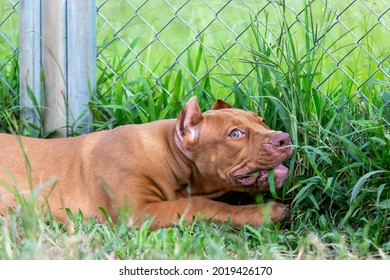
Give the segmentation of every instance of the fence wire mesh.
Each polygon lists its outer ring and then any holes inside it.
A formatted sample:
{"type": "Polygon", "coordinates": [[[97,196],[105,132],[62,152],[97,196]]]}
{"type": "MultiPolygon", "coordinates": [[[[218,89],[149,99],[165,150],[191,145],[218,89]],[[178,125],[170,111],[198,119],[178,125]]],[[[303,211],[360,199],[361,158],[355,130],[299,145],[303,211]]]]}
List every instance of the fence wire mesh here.
{"type": "MultiPolygon", "coordinates": [[[[248,58],[256,45],[258,39],[253,31],[254,25],[267,42],[277,44],[282,32],[281,26],[286,25],[293,38],[297,53],[307,53],[307,45],[304,41],[308,31],[307,7],[310,6],[314,17],[322,19],[315,23],[310,31],[316,47],[322,48],[321,73],[317,73],[313,80],[315,91],[323,95],[330,105],[338,111],[348,105],[352,99],[358,98],[365,102],[371,102],[372,98],[367,94],[371,89],[380,96],[386,111],[390,106],[390,46],[387,42],[390,34],[390,7],[386,1],[351,0],[347,1],[327,1],[323,0],[299,1],[285,1],[231,0],[227,1],[209,0],[97,0],[97,53],[98,79],[97,92],[98,98],[103,99],[110,95],[121,94],[128,97],[129,106],[143,110],[139,103],[149,90],[158,94],[164,94],[182,101],[192,94],[202,94],[215,98],[220,97],[225,98],[232,94],[232,88],[239,87],[244,92],[250,88],[256,74],[252,63],[242,63],[242,58],[248,58]],[[346,98],[328,98],[332,94],[341,94],[335,88],[350,87],[354,93],[346,98]]],[[[0,21],[0,63],[1,81],[11,93],[17,93],[17,84],[4,76],[8,69],[15,69],[18,50],[18,1],[1,0],[0,21]]],[[[385,113],[385,120],[389,125],[389,120],[385,113]]],[[[372,104],[376,111],[381,109],[372,104]]]]}
{"type": "Polygon", "coordinates": [[[100,71],[109,72],[114,78],[109,87],[98,87],[102,95],[113,90],[120,90],[131,95],[136,93],[133,86],[140,76],[148,78],[148,82],[152,81],[151,87],[158,91],[171,95],[175,85],[164,81],[176,75],[186,75],[190,78],[185,90],[188,95],[200,90],[205,94],[217,97],[227,97],[232,88],[228,86],[234,84],[246,90],[248,77],[254,75],[252,66],[240,63],[240,58],[248,56],[254,43],[253,25],[256,24],[258,30],[267,36],[266,40],[276,44],[280,37],[281,29],[282,13],[290,32],[295,37],[297,52],[305,52],[304,34],[307,30],[307,7],[310,6],[313,16],[319,19],[314,26],[319,30],[311,30],[312,34],[317,35],[315,44],[323,49],[323,59],[321,71],[314,80],[315,90],[321,93],[336,110],[340,110],[356,97],[366,102],[372,99],[362,89],[379,83],[383,88],[382,97],[386,102],[385,108],[389,108],[388,93],[390,73],[389,68],[390,47],[384,41],[390,33],[390,6],[383,1],[333,1],[313,0],[309,2],[301,1],[253,1],[247,0],[211,1],[167,0],[109,1],[99,1],[97,7],[99,38],[97,59],[100,71]],[[333,99],[329,98],[329,92],[337,81],[348,81],[348,86],[353,88],[354,94],[345,99],[341,98],[333,99]],[[199,51],[203,53],[201,63],[198,59],[199,51]],[[214,86],[205,87],[203,83],[209,83],[214,86]],[[320,20],[325,14],[328,18],[320,20]]]}
{"type": "Polygon", "coordinates": [[[0,11],[0,83],[3,84],[3,89],[8,91],[14,95],[16,95],[18,90],[17,71],[18,45],[18,22],[19,22],[17,10],[19,1],[5,0],[1,0],[0,11]]]}

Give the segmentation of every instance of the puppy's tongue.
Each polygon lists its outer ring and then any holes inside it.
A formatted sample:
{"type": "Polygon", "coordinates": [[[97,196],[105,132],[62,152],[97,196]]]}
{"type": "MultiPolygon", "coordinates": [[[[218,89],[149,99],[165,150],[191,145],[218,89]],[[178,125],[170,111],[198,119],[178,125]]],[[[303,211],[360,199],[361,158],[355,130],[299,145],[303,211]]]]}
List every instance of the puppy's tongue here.
{"type": "MultiPolygon", "coordinates": [[[[279,164],[273,169],[274,171],[274,176],[277,177],[286,177],[288,172],[288,168],[281,164],[279,164]]],[[[263,182],[268,180],[268,171],[270,170],[261,170],[260,173],[260,180],[263,182]]]]}

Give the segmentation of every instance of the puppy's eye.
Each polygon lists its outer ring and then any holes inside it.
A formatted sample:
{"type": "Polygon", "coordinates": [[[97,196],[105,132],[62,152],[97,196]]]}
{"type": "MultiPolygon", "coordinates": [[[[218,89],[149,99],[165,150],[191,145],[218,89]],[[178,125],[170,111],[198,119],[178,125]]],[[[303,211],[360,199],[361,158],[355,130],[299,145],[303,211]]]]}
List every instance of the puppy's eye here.
{"type": "Polygon", "coordinates": [[[234,129],[230,132],[229,137],[233,139],[238,139],[240,138],[245,134],[243,133],[238,129],[234,129]]]}

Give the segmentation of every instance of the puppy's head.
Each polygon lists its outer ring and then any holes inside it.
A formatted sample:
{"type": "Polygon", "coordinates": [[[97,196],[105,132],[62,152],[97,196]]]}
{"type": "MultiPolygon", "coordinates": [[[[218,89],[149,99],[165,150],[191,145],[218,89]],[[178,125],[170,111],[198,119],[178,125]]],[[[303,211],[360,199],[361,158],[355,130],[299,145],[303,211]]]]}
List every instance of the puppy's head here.
{"type": "MultiPolygon", "coordinates": [[[[269,190],[268,171],[273,169],[275,187],[280,188],[287,178],[288,170],[282,163],[292,152],[290,137],[287,133],[272,130],[266,125],[264,120],[255,113],[232,108],[231,105],[219,99],[210,111],[202,113],[194,96],[184,107],[177,120],[175,132],[176,143],[179,148],[194,164],[203,178],[211,182],[222,191],[241,191],[251,193],[264,192],[269,190]]],[[[211,193],[218,190],[210,190],[211,193]]]]}

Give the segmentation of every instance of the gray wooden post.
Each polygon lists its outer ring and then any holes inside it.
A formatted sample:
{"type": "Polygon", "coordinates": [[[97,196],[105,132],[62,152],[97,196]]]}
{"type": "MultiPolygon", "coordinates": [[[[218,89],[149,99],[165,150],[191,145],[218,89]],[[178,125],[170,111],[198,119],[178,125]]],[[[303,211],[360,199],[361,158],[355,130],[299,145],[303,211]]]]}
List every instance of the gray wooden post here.
{"type": "MultiPolygon", "coordinates": [[[[20,52],[21,104],[32,108],[27,89],[30,87],[35,96],[40,96],[41,92],[41,69],[44,74],[44,104],[39,104],[43,109],[43,125],[46,132],[55,131],[52,136],[63,137],[75,133],[87,133],[91,131],[90,122],[92,118],[87,106],[91,96],[95,92],[96,82],[96,39],[95,25],[96,19],[95,0],[82,1],[78,0],[20,0],[21,14],[20,28],[21,40],[20,52]],[[24,33],[30,36],[32,27],[30,17],[41,24],[35,28],[33,34],[36,34],[34,44],[22,44],[22,37],[24,33]],[[29,72],[38,73],[33,80],[25,79],[30,77],[29,72]],[[27,80],[26,87],[22,88],[23,80],[27,80]],[[32,2],[37,6],[31,9],[32,2]],[[23,16],[30,20],[22,21],[23,16]]],[[[28,114],[23,114],[27,118],[32,119],[28,114]]]]}

